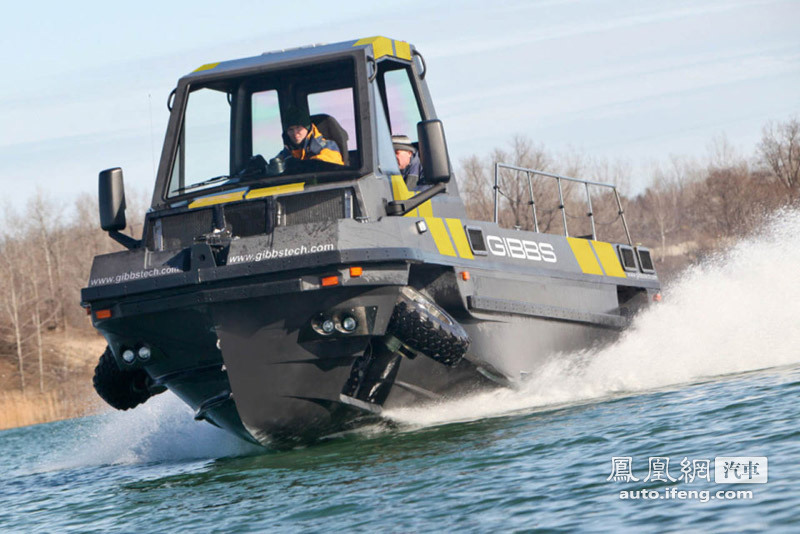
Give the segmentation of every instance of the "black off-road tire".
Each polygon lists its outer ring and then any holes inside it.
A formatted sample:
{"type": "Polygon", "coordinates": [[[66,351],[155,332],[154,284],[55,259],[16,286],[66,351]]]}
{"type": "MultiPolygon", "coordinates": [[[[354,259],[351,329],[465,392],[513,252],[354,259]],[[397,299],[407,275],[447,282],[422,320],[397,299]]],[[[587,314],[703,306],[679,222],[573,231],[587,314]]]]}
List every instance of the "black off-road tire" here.
{"type": "Polygon", "coordinates": [[[93,383],[94,388],[100,397],[111,406],[119,410],[125,410],[133,408],[143,403],[153,395],[148,388],[149,377],[143,369],[129,370],[121,370],[118,366],[109,347],[105,351],[101,356],[94,372],[93,383]]]}
{"type": "Polygon", "coordinates": [[[441,308],[412,288],[406,287],[402,289],[386,332],[395,337],[402,343],[413,350],[421,353],[447,366],[453,366],[459,363],[468,349],[470,342],[469,336],[461,325],[441,308]]]}

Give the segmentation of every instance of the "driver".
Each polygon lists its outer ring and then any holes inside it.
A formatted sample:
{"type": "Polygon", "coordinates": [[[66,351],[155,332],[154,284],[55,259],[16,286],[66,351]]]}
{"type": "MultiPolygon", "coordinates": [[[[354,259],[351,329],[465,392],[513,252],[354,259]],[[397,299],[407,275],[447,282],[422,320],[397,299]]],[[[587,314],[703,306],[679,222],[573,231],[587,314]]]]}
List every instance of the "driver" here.
{"type": "Polygon", "coordinates": [[[420,185],[424,185],[425,181],[422,172],[422,168],[419,156],[409,137],[405,135],[392,135],[392,141],[399,169],[409,189],[413,189],[420,185]]]}
{"type": "Polygon", "coordinates": [[[288,142],[277,157],[282,159],[293,158],[300,160],[318,160],[340,165],[344,165],[340,149],[335,141],[324,138],[316,126],[311,122],[309,114],[304,110],[290,105],[284,115],[284,140],[288,142]]]}

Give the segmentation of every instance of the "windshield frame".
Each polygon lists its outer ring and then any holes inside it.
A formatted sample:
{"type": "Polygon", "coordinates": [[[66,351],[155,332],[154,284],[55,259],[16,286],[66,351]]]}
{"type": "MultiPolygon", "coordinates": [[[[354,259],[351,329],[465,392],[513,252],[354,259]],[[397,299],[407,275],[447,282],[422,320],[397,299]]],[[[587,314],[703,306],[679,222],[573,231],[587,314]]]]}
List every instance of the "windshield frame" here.
{"type": "Polygon", "coordinates": [[[372,123],[370,110],[372,97],[367,76],[365,53],[363,49],[355,49],[351,51],[326,54],[309,58],[268,62],[216,74],[188,75],[179,80],[166,134],[153,196],[152,209],[160,209],[168,205],[175,205],[197,197],[241,187],[245,185],[252,187],[278,185],[295,182],[314,183],[351,180],[370,174],[374,166],[372,123]],[[244,132],[243,128],[249,127],[250,118],[243,115],[250,107],[241,105],[239,101],[244,95],[245,87],[260,76],[269,76],[288,69],[312,68],[316,65],[337,63],[344,61],[351,61],[354,77],[353,92],[356,133],[355,145],[359,150],[360,159],[358,167],[274,176],[267,176],[243,182],[232,179],[216,187],[204,187],[169,197],[169,183],[178,153],[190,93],[201,88],[229,85],[234,89],[231,96],[232,118],[230,137],[230,171],[243,167],[246,152],[251,149],[249,134],[244,132]]]}

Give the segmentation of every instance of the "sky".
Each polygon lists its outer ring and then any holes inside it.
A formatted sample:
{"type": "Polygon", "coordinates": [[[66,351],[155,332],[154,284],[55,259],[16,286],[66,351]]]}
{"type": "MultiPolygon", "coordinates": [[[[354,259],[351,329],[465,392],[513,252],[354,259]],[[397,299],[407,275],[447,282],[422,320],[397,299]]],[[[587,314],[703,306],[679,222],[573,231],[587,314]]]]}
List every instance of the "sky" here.
{"type": "Polygon", "coordinates": [[[411,42],[424,54],[429,73],[426,77],[455,165],[470,155],[485,156],[519,133],[555,152],[579,152],[593,159],[627,162],[632,170],[631,184],[634,192],[647,186],[649,165],[675,155],[703,158],[712,139],[721,135],[744,154],[753,154],[765,121],[800,116],[800,1],[770,0],[680,1],[574,0],[441,2],[408,0],[403,3],[306,1],[301,4],[232,0],[223,3],[207,0],[116,3],[78,0],[62,3],[15,2],[6,6],[0,24],[2,82],[0,89],[0,179],[6,204],[22,205],[35,194],[68,203],[82,193],[96,194],[98,171],[115,166],[123,167],[127,190],[150,195],[168,117],[166,99],[179,77],[203,64],[316,43],[330,43],[380,35],[411,42]]]}

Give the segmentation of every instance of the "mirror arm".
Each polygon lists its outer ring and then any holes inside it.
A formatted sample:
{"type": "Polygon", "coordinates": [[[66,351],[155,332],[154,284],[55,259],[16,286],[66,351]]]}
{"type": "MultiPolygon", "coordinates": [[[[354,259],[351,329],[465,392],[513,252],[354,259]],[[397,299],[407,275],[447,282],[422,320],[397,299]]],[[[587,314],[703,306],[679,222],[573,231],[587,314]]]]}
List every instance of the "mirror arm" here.
{"type": "Polygon", "coordinates": [[[142,241],[133,238],[120,232],[115,230],[110,230],[107,235],[122,245],[126,248],[130,250],[142,247],[142,241]]]}
{"type": "Polygon", "coordinates": [[[421,192],[410,198],[402,201],[392,201],[387,203],[386,208],[387,215],[392,216],[400,216],[404,215],[438,194],[446,191],[446,183],[439,183],[426,190],[421,192]]]}

